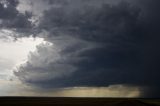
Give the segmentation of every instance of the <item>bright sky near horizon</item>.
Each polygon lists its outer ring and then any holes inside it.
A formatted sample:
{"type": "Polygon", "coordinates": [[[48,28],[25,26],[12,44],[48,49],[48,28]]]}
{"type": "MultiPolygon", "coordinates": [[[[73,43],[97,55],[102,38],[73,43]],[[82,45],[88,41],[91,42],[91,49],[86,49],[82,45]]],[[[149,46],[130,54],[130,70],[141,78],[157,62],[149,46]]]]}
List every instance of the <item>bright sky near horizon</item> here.
{"type": "Polygon", "coordinates": [[[0,39],[0,49],[1,47],[0,56],[0,80],[8,79],[9,81],[9,78],[13,76],[13,72],[12,72],[14,67],[16,67],[16,65],[20,64],[27,60],[27,57],[29,53],[29,52],[33,51],[31,52],[35,51],[37,45],[41,44],[39,43],[44,43],[43,39],[41,38],[25,37],[27,38],[18,38],[15,42],[13,38],[9,37],[10,31],[8,30],[0,30],[0,37],[6,36],[8,38],[0,39]]]}

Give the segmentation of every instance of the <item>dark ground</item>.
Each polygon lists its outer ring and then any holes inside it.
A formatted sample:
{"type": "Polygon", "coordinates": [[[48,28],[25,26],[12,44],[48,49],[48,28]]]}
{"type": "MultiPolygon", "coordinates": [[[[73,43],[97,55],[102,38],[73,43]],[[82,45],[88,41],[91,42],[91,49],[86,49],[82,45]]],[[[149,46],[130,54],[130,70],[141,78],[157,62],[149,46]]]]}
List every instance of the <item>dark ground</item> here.
{"type": "Polygon", "coordinates": [[[0,106],[33,106],[160,106],[160,99],[136,99],[118,98],[65,98],[47,97],[1,97],[0,100],[0,106]]]}

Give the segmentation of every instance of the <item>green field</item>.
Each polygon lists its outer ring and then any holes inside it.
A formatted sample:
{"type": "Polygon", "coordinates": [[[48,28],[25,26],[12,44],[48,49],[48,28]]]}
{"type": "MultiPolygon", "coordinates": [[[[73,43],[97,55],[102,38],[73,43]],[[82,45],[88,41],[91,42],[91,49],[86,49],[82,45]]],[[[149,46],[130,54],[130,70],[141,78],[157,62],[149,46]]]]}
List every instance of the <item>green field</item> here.
{"type": "Polygon", "coordinates": [[[1,97],[0,100],[0,106],[160,106],[160,99],[139,99],[115,98],[65,98],[47,97],[1,97]]]}

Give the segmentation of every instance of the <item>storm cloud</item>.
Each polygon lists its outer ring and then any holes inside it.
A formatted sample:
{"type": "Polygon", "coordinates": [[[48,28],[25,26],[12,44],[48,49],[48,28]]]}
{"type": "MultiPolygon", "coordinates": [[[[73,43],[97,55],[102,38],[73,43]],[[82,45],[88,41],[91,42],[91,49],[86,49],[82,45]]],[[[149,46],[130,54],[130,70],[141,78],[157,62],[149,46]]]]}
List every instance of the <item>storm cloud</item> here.
{"type": "MultiPolygon", "coordinates": [[[[30,54],[27,62],[18,67],[14,73],[22,82],[44,88],[86,86],[92,86],[101,87],[116,84],[125,84],[151,87],[152,88],[146,91],[149,92],[155,88],[157,89],[153,90],[158,94],[159,83],[159,67],[158,63],[159,57],[159,43],[158,41],[160,32],[159,31],[159,21],[160,15],[158,11],[160,2],[157,0],[150,0],[132,1],[128,2],[124,1],[115,3],[102,1],[90,0],[83,1],[81,0],[53,0],[49,2],[51,7],[43,12],[43,16],[39,19],[39,23],[35,30],[39,30],[39,32],[36,36],[42,37],[49,43],[43,44],[38,46],[36,51],[30,54]]],[[[150,92],[146,96],[151,97],[150,92]]],[[[160,95],[154,95],[155,97],[160,95]]]]}
{"type": "Polygon", "coordinates": [[[31,16],[32,18],[32,13],[30,12],[25,11],[25,13],[20,13],[17,9],[18,4],[19,6],[19,1],[17,0],[0,0],[0,28],[3,29],[8,29],[18,32],[22,33],[26,33],[30,32],[31,28],[32,30],[33,24],[30,20],[31,16]]]}

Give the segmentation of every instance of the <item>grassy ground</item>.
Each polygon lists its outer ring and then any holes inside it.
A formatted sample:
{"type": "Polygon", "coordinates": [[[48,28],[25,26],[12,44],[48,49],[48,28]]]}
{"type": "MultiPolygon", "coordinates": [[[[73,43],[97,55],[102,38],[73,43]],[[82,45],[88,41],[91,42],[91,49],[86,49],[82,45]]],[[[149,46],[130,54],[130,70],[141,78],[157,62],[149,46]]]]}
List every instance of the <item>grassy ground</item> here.
{"type": "Polygon", "coordinates": [[[0,106],[33,106],[160,106],[160,99],[136,99],[118,98],[50,98],[32,97],[1,97],[0,100],[0,106]]]}

